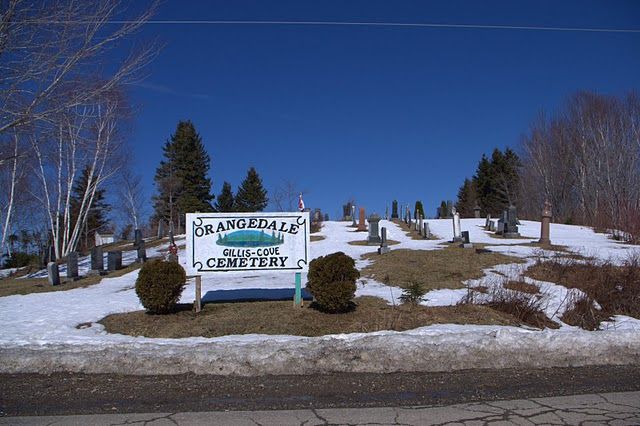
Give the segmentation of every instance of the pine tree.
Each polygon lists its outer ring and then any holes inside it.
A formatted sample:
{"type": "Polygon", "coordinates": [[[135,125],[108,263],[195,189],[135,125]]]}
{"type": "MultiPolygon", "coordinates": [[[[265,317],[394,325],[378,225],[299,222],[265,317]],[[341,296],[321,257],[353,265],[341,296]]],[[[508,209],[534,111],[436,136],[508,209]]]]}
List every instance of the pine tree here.
{"type": "Polygon", "coordinates": [[[234,196],[232,190],[231,184],[225,181],[223,184],[221,192],[218,196],[214,208],[216,212],[234,212],[234,196]]]}
{"type": "MultiPolygon", "coordinates": [[[[82,225],[81,229],[83,237],[81,242],[85,248],[90,247],[95,240],[94,236],[96,232],[105,232],[109,222],[107,217],[111,207],[105,200],[105,189],[97,189],[94,194],[91,204],[89,207],[87,218],[82,225]]],[[[81,206],[88,184],[91,170],[90,166],[86,166],[76,180],[72,188],[70,205],[71,223],[71,227],[75,226],[81,206]]]]}
{"type": "Polygon", "coordinates": [[[474,217],[474,209],[476,205],[477,201],[475,182],[469,179],[465,179],[464,183],[460,188],[458,192],[457,201],[455,205],[457,211],[460,213],[461,217],[474,217]]]}
{"type": "Polygon", "coordinates": [[[254,212],[261,211],[266,207],[268,202],[267,193],[262,184],[262,181],[255,169],[252,166],[248,171],[247,176],[238,189],[234,202],[234,210],[238,212],[254,212]]]}
{"type": "Polygon", "coordinates": [[[520,186],[519,177],[520,160],[515,152],[508,148],[503,152],[496,148],[493,152],[490,161],[484,154],[480,161],[474,179],[477,192],[477,198],[482,211],[498,216],[506,208],[511,204],[517,204],[518,194],[520,186]]]}
{"type": "Polygon", "coordinates": [[[439,210],[439,218],[445,218],[449,217],[449,213],[447,203],[445,200],[442,200],[441,203],[439,210]]]}
{"type": "Polygon", "coordinates": [[[155,181],[158,193],[154,198],[154,219],[171,220],[180,227],[184,222],[184,215],[188,212],[209,212],[213,210],[211,203],[214,197],[211,193],[211,180],[207,177],[210,166],[210,158],[204,146],[200,137],[191,121],[179,121],[175,132],[163,147],[164,158],[156,170],[155,181]]]}
{"type": "Polygon", "coordinates": [[[414,218],[418,219],[419,217],[420,214],[424,220],[425,216],[422,202],[420,201],[416,201],[414,209],[414,218]]]}

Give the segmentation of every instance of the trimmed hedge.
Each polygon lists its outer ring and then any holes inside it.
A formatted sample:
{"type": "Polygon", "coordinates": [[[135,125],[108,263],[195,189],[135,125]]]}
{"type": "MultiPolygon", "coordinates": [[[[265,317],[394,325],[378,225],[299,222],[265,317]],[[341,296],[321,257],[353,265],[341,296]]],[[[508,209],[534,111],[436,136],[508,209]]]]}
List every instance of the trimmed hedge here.
{"type": "Polygon", "coordinates": [[[142,304],[149,313],[160,314],[165,314],[170,312],[175,308],[183,290],[186,282],[186,271],[176,262],[170,262],[158,260],[154,260],[146,263],[141,267],[135,286],[136,292],[142,304]]]}
{"type": "Polygon", "coordinates": [[[360,273],[355,267],[355,260],[342,252],[337,252],[326,256],[322,256],[313,260],[309,266],[307,289],[313,296],[319,308],[324,311],[333,313],[347,311],[352,305],[352,300],[355,295],[356,287],[356,280],[360,277],[360,273]]]}

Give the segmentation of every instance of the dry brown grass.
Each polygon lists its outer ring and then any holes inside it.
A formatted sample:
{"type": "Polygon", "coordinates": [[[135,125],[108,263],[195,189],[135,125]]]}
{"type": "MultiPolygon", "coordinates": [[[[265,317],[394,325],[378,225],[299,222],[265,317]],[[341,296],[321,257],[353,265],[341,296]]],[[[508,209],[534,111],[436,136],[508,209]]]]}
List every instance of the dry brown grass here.
{"type": "Polygon", "coordinates": [[[310,235],[310,241],[312,242],[324,240],[327,237],[320,235],[310,235]]]}
{"type": "Polygon", "coordinates": [[[567,324],[580,327],[587,330],[598,330],[601,321],[608,319],[608,316],[599,310],[595,309],[594,300],[587,296],[578,297],[572,296],[568,302],[572,307],[566,311],[560,319],[567,324]]]}
{"type": "Polygon", "coordinates": [[[535,279],[553,282],[569,288],[577,288],[586,294],[588,300],[579,300],[573,302],[579,302],[570,313],[566,313],[568,320],[577,325],[583,323],[588,327],[593,327],[592,322],[599,321],[612,315],[620,314],[640,318],[640,255],[631,255],[621,266],[617,266],[610,262],[587,259],[581,262],[568,258],[554,258],[538,262],[527,270],[527,275],[535,279]],[[599,315],[594,315],[587,303],[594,300],[603,308],[599,315]],[[578,318],[581,312],[585,318],[578,318]]]}
{"type": "MultiPolygon", "coordinates": [[[[499,264],[512,263],[524,263],[522,259],[516,258],[493,252],[480,254],[473,250],[460,248],[456,245],[449,245],[441,250],[413,250],[403,249],[393,250],[383,256],[373,253],[364,254],[363,258],[373,261],[361,271],[361,275],[372,278],[391,285],[404,287],[414,282],[421,284],[428,290],[447,288],[463,288],[462,281],[470,279],[477,279],[483,276],[483,269],[499,264]]],[[[482,248],[481,244],[475,247],[482,248]]]]}
{"type": "Polygon", "coordinates": [[[62,291],[78,288],[82,288],[97,284],[104,278],[112,278],[121,276],[140,268],[141,264],[135,263],[103,276],[95,275],[86,276],[76,281],[71,280],[61,277],[61,284],[57,286],[50,286],[46,278],[30,278],[18,279],[13,277],[0,280],[0,297],[15,295],[21,295],[35,293],[62,291]]]}
{"type": "Polygon", "coordinates": [[[536,285],[527,283],[523,281],[517,281],[511,280],[504,284],[503,287],[511,290],[518,291],[530,294],[540,294],[540,288],[536,285]]]}
{"type": "MultiPolygon", "coordinates": [[[[409,237],[413,240],[425,240],[420,232],[415,230],[413,226],[407,226],[406,223],[399,219],[393,219],[392,222],[398,225],[405,233],[409,237]]],[[[436,240],[441,239],[436,236],[432,234],[431,237],[426,239],[427,240],[436,240]]]]}
{"type": "MultiPolygon", "coordinates": [[[[367,240],[359,240],[355,241],[349,241],[348,243],[349,245],[360,246],[366,246],[371,245],[369,244],[368,244],[367,240]]],[[[387,244],[390,245],[395,245],[400,244],[400,242],[395,240],[387,240],[387,244]]],[[[380,245],[378,244],[371,244],[373,246],[376,245],[380,245]]]]}
{"type": "Polygon", "coordinates": [[[359,297],[354,300],[357,305],[356,309],[343,314],[326,314],[309,307],[293,308],[291,301],[206,304],[199,314],[192,312],[190,305],[182,305],[178,312],[168,315],[149,315],[142,311],[110,315],[100,321],[108,332],[140,336],[168,338],[177,338],[197,336],[214,337],[227,335],[255,333],[275,335],[280,334],[306,336],[319,336],[329,334],[379,331],[384,330],[402,331],[437,323],[514,325],[518,322],[508,315],[480,306],[473,305],[440,307],[408,306],[390,306],[384,300],[373,297],[359,297]]]}
{"type": "Polygon", "coordinates": [[[494,286],[490,288],[482,294],[470,290],[464,299],[458,305],[474,305],[490,307],[493,310],[507,314],[515,318],[519,324],[524,324],[538,328],[551,328],[555,329],[560,328],[558,324],[551,320],[545,315],[543,307],[543,299],[540,295],[517,291],[511,291],[504,286],[494,286]]]}

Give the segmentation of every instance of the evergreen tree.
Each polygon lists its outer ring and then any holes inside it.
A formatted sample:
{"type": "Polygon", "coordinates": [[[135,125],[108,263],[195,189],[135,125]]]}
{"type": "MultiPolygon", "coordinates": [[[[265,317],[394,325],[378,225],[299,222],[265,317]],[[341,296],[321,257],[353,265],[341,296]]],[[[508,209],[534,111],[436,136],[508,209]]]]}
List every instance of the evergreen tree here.
{"type": "Polygon", "coordinates": [[[214,208],[216,212],[234,212],[234,196],[232,190],[231,184],[225,181],[223,184],[221,192],[218,196],[214,208]]]}
{"type": "Polygon", "coordinates": [[[512,150],[507,148],[504,153],[497,149],[493,150],[490,161],[484,154],[480,161],[474,179],[477,195],[478,202],[482,211],[498,216],[506,208],[511,204],[517,204],[518,193],[520,186],[519,175],[520,161],[516,153],[512,150]]]}
{"type": "Polygon", "coordinates": [[[447,203],[445,200],[442,200],[439,210],[439,218],[445,218],[449,217],[449,215],[447,203]]]}
{"type": "Polygon", "coordinates": [[[475,182],[469,179],[465,179],[464,183],[460,188],[458,192],[457,201],[455,205],[457,211],[460,213],[461,217],[474,217],[474,209],[477,203],[476,186],[475,182]]]}
{"type": "Polygon", "coordinates": [[[266,207],[268,202],[267,193],[262,184],[262,181],[255,169],[252,166],[248,171],[247,176],[238,189],[234,202],[234,210],[238,212],[254,212],[261,211],[266,207]]]}
{"type": "MultiPolygon", "coordinates": [[[[97,189],[94,194],[91,204],[89,207],[87,218],[81,226],[82,235],[81,244],[86,248],[90,247],[95,240],[94,236],[96,232],[103,232],[107,231],[108,225],[108,213],[112,207],[105,201],[105,189],[97,189]]],[[[72,190],[70,204],[71,224],[72,228],[76,224],[83,199],[87,190],[91,170],[88,164],[83,170],[74,183],[72,190]]]]}
{"type": "Polygon", "coordinates": [[[416,201],[414,209],[414,218],[418,219],[419,217],[420,214],[424,220],[425,216],[422,202],[420,201],[416,201]]]}
{"type": "Polygon", "coordinates": [[[210,158],[199,135],[191,121],[179,121],[175,132],[163,147],[163,154],[164,158],[156,170],[155,181],[158,193],[154,198],[154,219],[172,220],[179,228],[184,222],[184,215],[188,212],[209,212],[213,210],[211,203],[214,197],[211,193],[211,180],[207,177],[210,166],[210,158]]]}

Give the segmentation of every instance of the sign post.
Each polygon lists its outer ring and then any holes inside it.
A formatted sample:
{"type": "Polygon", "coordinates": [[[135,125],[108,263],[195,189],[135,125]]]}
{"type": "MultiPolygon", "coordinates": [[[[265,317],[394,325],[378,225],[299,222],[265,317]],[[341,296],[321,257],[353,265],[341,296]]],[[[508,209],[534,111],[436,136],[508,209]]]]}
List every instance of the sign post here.
{"type": "Polygon", "coordinates": [[[187,274],[200,276],[204,274],[238,271],[295,271],[294,306],[302,306],[302,272],[306,272],[311,259],[309,251],[310,241],[310,221],[309,212],[281,212],[277,213],[187,213],[186,218],[186,244],[187,274]]]}

